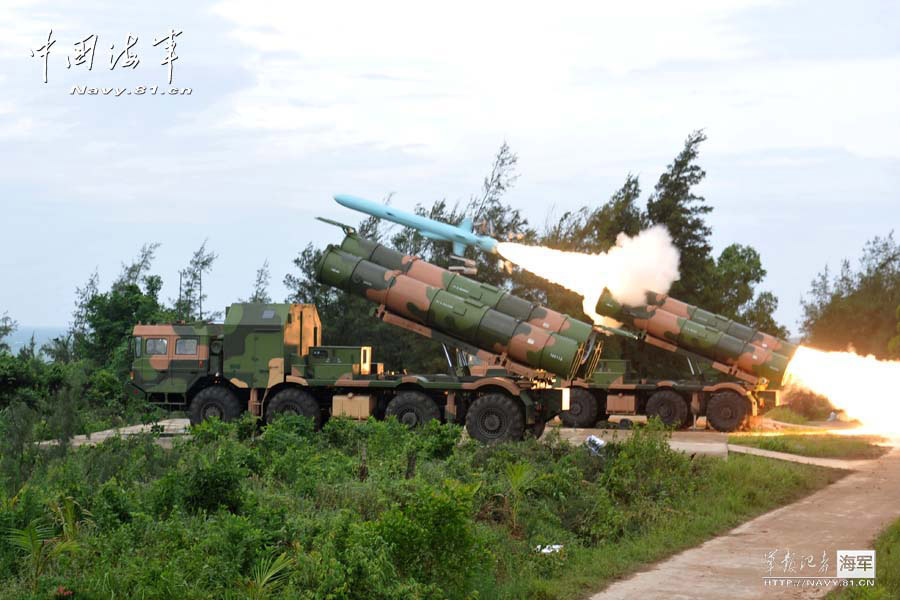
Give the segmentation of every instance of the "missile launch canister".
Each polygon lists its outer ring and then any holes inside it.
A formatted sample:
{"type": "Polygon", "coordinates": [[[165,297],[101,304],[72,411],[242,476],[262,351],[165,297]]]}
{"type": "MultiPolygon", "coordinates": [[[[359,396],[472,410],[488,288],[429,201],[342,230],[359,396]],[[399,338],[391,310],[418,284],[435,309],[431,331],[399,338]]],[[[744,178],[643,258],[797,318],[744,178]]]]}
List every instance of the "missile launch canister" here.
{"type": "Polygon", "coordinates": [[[340,249],[392,270],[397,270],[412,278],[437,288],[443,289],[459,297],[477,302],[520,321],[572,339],[580,344],[591,343],[596,334],[592,325],[518,297],[494,286],[474,280],[440,267],[416,257],[407,255],[351,232],[345,238],[340,249]]]}
{"type": "Polygon", "coordinates": [[[505,354],[517,362],[569,379],[584,370],[584,356],[586,345],[566,336],[540,328],[468,298],[463,298],[441,288],[410,277],[399,270],[390,269],[329,245],[317,267],[317,279],[321,282],[354,294],[383,305],[391,312],[493,353],[505,354]]]}
{"type": "Polygon", "coordinates": [[[780,386],[796,346],[767,334],[762,334],[719,315],[703,311],[694,306],[658,294],[648,293],[648,305],[633,306],[622,304],[615,300],[608,290],[604,290],[596,306],[596,312],[642,331],[649,335],[680,348],[737,369],[751,376],[765,378],[774,389],[780,386]]]}

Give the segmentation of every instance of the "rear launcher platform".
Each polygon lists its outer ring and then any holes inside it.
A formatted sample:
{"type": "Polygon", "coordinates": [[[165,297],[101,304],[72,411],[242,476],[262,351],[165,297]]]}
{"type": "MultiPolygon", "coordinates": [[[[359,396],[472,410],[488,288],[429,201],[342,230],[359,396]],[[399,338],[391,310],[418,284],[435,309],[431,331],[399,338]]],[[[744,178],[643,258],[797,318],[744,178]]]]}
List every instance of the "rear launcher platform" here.
{"type": "Polygon", "coordinates": [[[591,426],[599,419],[615,417],[657,416],[665,423],[678,427],[690,424],[692,416],[705,416],[709,425],[720,431],[734,431],[762,412],[765,407],[778,405],[785,372],[797,347],[783,340],[662,294],[647,292],[647,304],[634,306],[618,303],[606,289],[596,304],[595,312],[620,323],[649,345],[687,357],[693,371],[692,359],[699,359],[734,380],[707,384],[695,380],[663,381],[637,380],[630,375],[627,361],[604,361],[587,382],[577,382],[581,390],[572,392],[570,411],[562,415],[564,423],[580,427],[591,426]]]}

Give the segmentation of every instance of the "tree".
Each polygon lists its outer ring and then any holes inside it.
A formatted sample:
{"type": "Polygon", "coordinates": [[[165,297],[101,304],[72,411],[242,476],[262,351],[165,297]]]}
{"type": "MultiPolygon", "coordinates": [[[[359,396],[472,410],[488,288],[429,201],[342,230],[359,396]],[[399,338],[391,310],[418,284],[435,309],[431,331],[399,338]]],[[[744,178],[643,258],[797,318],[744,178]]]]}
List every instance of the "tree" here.
{"type": "Polygon", "coordinates": [[[18,328],[18,323],[8,316],[8,313],[4,312],[3,316],[0,319],[0,352],[9,352],[11,349],[9,345],[5,340],[5,338],[14,332],[18,328]]]}
{"type": "Polygon", "coordinates": [[[709,273],[713,265],[710,241],[711,230],[704,218],[713,208],[706,204],[705,198],[695,193],[693,188],[702,182],[707,173],[696,163],[700,144],[707,139],[703,131],[695,131],[688,136],[683,149],[660,177],[647,203],[646,219],[649,224],[664,224],[668,229],[676,246],[680,252],[680,279],[672,286],[671,295],[689,303],[703,305],[718,293],[710,283],[709,273]]]}
{"type": "Polygon", "coordinates": [[[889,341],[888,348],[889,355],[893,357],[900,358],[900,305],[898,305],[896,312],[897,324],[895,330],[898,333],[889,341]]]}
{"type": "Polygon", "coordinates": [[[71,332],[65,334],[54,338],[47,342],[41,347],[40,352],[52,363],[64,364],[69,363],[75,360],[74,338],[71,332]]]}
{"type": "Polygon", "coordinates": [[[74,321],[70,330],[71,342],[64,338],[55,340],[45,347],[45,351],[50,357],[86,359],[96,366],[109,367],[119,374],[127,372],[129,363],[128,346],[133,326],[139,322],[154,322],[172,320],[172,313],[163,307],[158,298],[162,284],[161,277],[148,274],[158,244],[145,244],[132,262],[123,264],[121,272],[106,292],[99,292],[99,278],[97,272],[93,273],[84,287],[78,289],[74,321]]]}
{"type": "Polygon", "coordinates": [[[838,273],[832,276],[827,266],[813,280],[807,296],[802,302],[804,315],[800,328],[807,343],[825,350],[846,350],[850,345],[859,353],[884,358],[890,356],[896,346],[889,346],[897,325],[897,307],[900,303],[900,248],[891,232],[885,237],[876,237],[866,243],[856,269],[852,268],[849,260],[844,260],[838,273]]]}
{"type": "Polygon", "coordinates": [[[753,247],[737,244],[732,244],[724,249],[716,260],[709,277],[709,283],[716,291],[715,297],[710,297],[702,308],[722,315],[781,338],[788,337],[789,331],[775,321],[772,315],[778,304],[778,299],[772,292],[764,291],[757,294],[756,286],[761,283],[767,272],[762,266],[761,259],[758,252],[753,247]]]}
{"type": "Polygon", "coordinates": [[[638,234],[645,226],[646,217],[637,205],[641,191],[638,177],[628,174],[622,187],[614,193],[608,201],[594,209],[586,206],[577,211],[564,213],[557,223],[547,228],[541,238],[541,244],[563,250],[590,253],[598,253],[605,252],[615,245],[617,237],[621,233],[631,236],[638,234]]]}
{"type": "Polygon", "coordinates": [[[270,273],[268,260],[266,259],[261,267],[257,270],[252,293],[250,297],[242,301],[253,303],[271,303],[271,298],[268,292],[268,288],[270,280],[270,273]]]}
{"type": "MultiPolygon", "coordinates": [[[[179,271],[180,283],[180,292],[179,297],[175,302],[175,313],[178,320],[189,321],[203,321],[202,304],[207,295],[202,292],[202,278],[204,273],[210,272],[217,255],[205,248],[208,240],[204,240],[200,247],[195,251],[187,267],[179,271]]],[[[209,320],[213,320],[221,313],[213,312],[208,315],[209,320]]]]}

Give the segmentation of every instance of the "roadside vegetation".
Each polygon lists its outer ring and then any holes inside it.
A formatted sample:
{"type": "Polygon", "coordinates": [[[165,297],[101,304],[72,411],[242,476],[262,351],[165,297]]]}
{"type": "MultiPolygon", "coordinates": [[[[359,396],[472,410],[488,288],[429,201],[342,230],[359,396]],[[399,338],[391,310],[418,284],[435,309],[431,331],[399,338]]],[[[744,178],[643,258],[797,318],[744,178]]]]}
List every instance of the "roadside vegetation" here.
{"type": "Polygon", "coordinates": [[[875,543],[876,559],[876,586],[869,588],[850,588],[838,590],[829,595],[830,600],[889,600],[900,598],[900,520],[897,520],[877,538],[875,543]]]}
{"type": "Polygon", "coordinates": [[[891,448],[877,445],[885,439],[877,436],[820,434],[753,435],[731,434],[728,439],[728,443],[759,448],[766,450],[796,454],[804,456],[827,458],[858,459],[868,459],[877,458],[888,452],[891,448]]]}
{"type": "Polygon", "coordinates": [[[789,406],[778,406],[765,413],[764,416],[771,419],[785,423],[796,424],[804,424],[808,422],[808,419],[803,415],[795,411],[789,406]]]}
{"type": "Polygon", "coordinates": [[[743,456],[722,460],[682,455],[669,449],[666,432],[652,424],[595,456],[586,447],[573,447],[552,433],[547,439],[489,447],[461,439],[460,427],[433,422],[422,431],[411,431],[395,421],[359,423],[333,418],[316,434],[306,419],[286,417],[259,431],[251,419],[231,423],[209,422],[195,428],[192,439],[177,441],[171,450],[158,446],[152,434],[107,441],[95,447],[40,449],[32,462],[4,475],[4,491],[0,499],[0,597],[93,599],[114,597],[371,599],[422,598],[576,598],[614,578],[727,529],[765,510],[793,500],[838,478],[834,471],[743,456]]]}

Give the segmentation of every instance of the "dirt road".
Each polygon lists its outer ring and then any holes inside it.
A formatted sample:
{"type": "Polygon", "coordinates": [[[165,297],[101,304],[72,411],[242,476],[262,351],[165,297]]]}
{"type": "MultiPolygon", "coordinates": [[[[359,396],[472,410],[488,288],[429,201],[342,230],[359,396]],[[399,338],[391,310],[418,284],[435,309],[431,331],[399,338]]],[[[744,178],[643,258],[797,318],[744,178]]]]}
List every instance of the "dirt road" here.
{"type": "Polygon", "coordinates": [[[699,546],[680,553],[644,571],[612,584],[603,591],[592,596],[590,600],[634,599],[648,600],[711,599],[807,599],[824,597],[833,587],[783,587],[775,581],[766,585],[764,579],[769,573],[766,556],[774,551],[771,577],[817,575],[824,552],[828,560],[827,576],[836,574],[836,550],[872,549],[874,538],[900,515],[900,450],[894,449],[891,453],[874,461],[845,461],[858,471],[798,502],[767,513],[699,546]],[[812,556],[813,568],[803,563],[806,556],[812,556]],[[785,573],[784,568],[792,565],[795,571],[785,573]],[[790,552],[789,560],[785,562],[786,552],[790,552]]]}
{"type": "MultiPolygon", "coordinates": [[[[711,431],[677,431],[672,433],[669,444],[673,449],[690,454],[699,454],[713,456],[721,458],[727,458],[729,447],[727,443],[728,434],[711,431]]],[[[626,438],[632,434],[632,430],[587,429],[579,428],[575,429],[560,427],[559,432],[561,437],[574,444],[579,444],[584,442],[588,436],[594,435],[608,441],[626,438]]]]}

